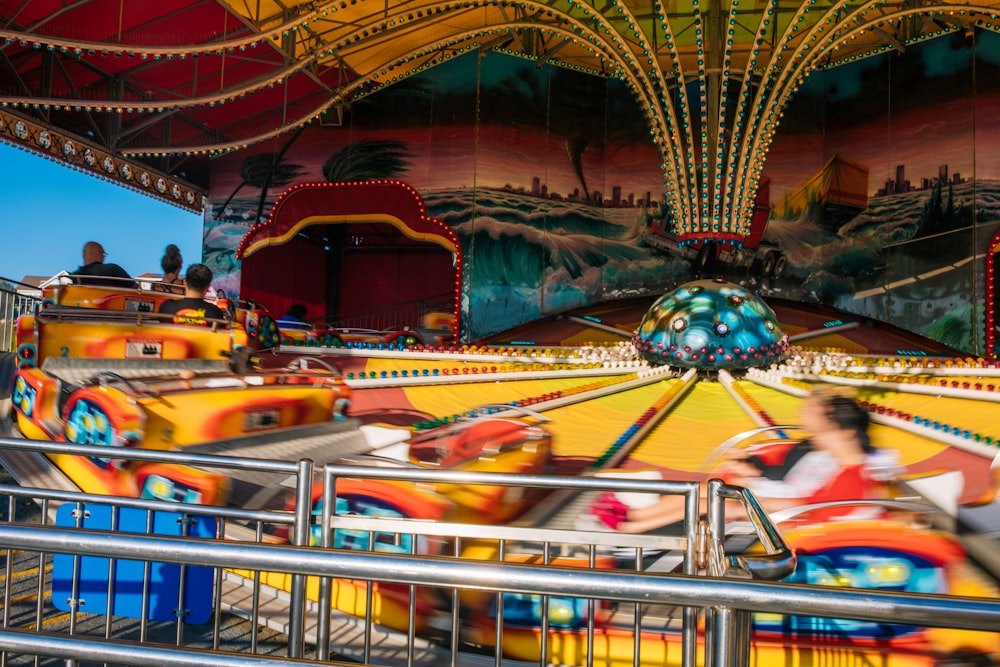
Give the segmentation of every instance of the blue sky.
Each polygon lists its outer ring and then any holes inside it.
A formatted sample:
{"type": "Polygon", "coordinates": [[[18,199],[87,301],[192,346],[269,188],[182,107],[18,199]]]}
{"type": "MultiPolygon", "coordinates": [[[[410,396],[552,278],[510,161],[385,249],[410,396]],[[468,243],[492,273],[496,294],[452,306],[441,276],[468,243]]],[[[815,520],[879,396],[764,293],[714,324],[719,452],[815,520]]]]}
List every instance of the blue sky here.
{"type": "Polygon", "coordinates": [[[52,275],[63,269],[72,270],[80,265],[82,245],[91,239],[100,242],[108,253],[107,261],[117,263],[133,275],[160,271],[160,263],[166,244],[175,243],[181,250],[185,265],[201,261],[203,217],[158,200],[80,172],[0,141],[0,163],[4,177],[0,181],[0,194],[4,203],[0,220],[4,239],[0,246],[0,277],[17,281],[28,275],[52,275]]]}

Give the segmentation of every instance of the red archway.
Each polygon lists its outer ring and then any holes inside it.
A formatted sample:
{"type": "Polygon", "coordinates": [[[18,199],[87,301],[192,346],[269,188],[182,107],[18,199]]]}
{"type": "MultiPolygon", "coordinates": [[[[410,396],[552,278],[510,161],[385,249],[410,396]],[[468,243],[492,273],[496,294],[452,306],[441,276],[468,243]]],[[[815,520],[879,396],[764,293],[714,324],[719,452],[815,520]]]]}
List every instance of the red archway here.
{"type": "MultiPolygon", "coordinates": [[[[447,293],[449,297],[448,311],[454,315],[454,335],[458,330],[462,263],[461,247],[454,232],[444,223],[427,215],[422,201],[416,191],[401,181],[382,180],[346,183],[310,183],[293,186],[277,199],[268,219],[247,232],[237,250],[237,258],[242,260],[241,297],[261,302],[278,315],[295,302],[306,304],[311,318],[329,320],[342,313],[391,305],[447,293]]],[[[421,322],[399,322],[398,325],[419,326],[421,322]]]]}

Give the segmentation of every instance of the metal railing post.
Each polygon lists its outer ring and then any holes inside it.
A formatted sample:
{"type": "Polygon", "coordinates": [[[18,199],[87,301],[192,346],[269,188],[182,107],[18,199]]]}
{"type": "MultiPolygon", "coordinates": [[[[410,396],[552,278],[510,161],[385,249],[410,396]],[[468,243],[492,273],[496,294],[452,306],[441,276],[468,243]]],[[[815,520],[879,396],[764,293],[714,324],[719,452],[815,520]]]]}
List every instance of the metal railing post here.
{"type": "MultiPolygon", "coordinates": [[[[311,500],[314,463],[311,459],[298,460],[298,469],[296,487],[295,521],[292,533],[292,544],[299,546],[309,546],[312,504],[311,500]]],[[[300,574],[293,574],[290,595],[288,636],[289,636],[288,656],[292,658],[302,657],[304,644],[307,576],[300,574]]]]}
{"type": "MultiPolygon", "coordinates": [[[[332,525],[332,517],[335,512],[335,492],[336,478],[328,475],[325,470],[323,474],[320,546],[325,549],[332,549],[334,545],[332,525]]],[[[330,656],[331,616],[329,612],[318,612],[316,645],[317,649],[317,660],[327,660],[330,656]]],[[[318,610],[332,610],[332,580],[328,577],[321,577],[320,582],[318,600],[318,610]]],[[[368,658],[367,652],[364,659],[368,658]]]]}
{"type": "Polygon", "coordinates": [[[711,646],[711,659],[706,661],[707,667],[734,667],[737,663],[732,662],[734,634],[733,619],[734,610],[730,607],[715,607],[710,615],[712,622],[712,630],[710,638],[706,640],[706,652],[711,646]]]}
{"type": "MultiPolygon", "coordinates": [[[[33,525],[0,524],[0,545],[14,549],[129,559],[140,558],[166,562],[252,570],[263,568],[310,576],[373,580],[442,588],[461,587],[475,590],[606,599],[627,603],[709,606],[716,610],[718,633],[713,636],[717,664],[742,665],[735,641],[743,639],[745,625],[737,610],[864,620],[882,623],[887,618],[902,624],[995,632],[1000,623],[1000,602],[995,599],[891,592],[708,577],[612,570],[584,570],[498,561],[485,568],[482,560],[360,552],[214,540],[188,540],[170,536],[156,536],[33,525]]],[[[387,521],[393,532],[407,532],[406,521],[362,516],[344,517],[346,527],[367,531],[378,530],[380,522],[387,521]]],[[[816,659],[833,656],[842,663],[857,648],[850,643],[812,644],[816,659]]],[[[83,644],[83,638],[31,632],[32,650],[44,653],[54,645],[69,640],[83,644]]],[[[105,658],[118,642],[112,642],[105,654],[59,654],[88,661],[134,664],[169,664],[164,661],[139,663],[105,658]]],[[[0,629],[0,649],[17,638],[17,630],[0,629]]],[[[190,659],[171,663],[179,667],[194,664],[190,659]]],[[[233,664],[210,659],[197,664],[233,664]]],[[[479,525],[453,524],[474,531],[479,525]]]]}
{"type": "MultiPolygon", "coordinates": [[[[695,576],[698,570],[698,558],[700,523],[700,486],[685,495],[685,513],[684,528],[686,540],[685,555],[683,563],[683,570],[686,575],[695,576]]],[[[687,667],[694,667],[697,663],[697,643],[698,621],[701,610],[686,605],[682,612],[682,666],[687,667]]]]}
{"type": "Polygon", "coordinates": [[[733,664],[738,665],[749,665],[752,624],[752,612],[746,610],[734,609],[733,618],[734,639],[733,652],[733,664]]]}
{"type": "MultiPolygon", "coordinates": [[[[730,607],[716,607],[706,612],[705,663],[707,667],[727,667],[749,665],[751,612],[730,607]]],[[[727,495],[724,482],[718,478],[708,481],[708,519],[709,531],[707,548],[708,554],[708,575],[716,577],[751,578],[750,573],[736,566],[726,559],[724,547],[725,533],[725,499],[727,495]]]]}

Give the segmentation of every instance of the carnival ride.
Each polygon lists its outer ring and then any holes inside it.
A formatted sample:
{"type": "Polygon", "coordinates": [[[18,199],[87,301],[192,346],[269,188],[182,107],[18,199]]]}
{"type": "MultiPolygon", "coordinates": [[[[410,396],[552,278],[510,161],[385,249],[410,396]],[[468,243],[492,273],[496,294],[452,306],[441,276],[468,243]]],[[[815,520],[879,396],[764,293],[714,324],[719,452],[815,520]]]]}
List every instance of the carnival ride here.
{"type": "Polygon", "coordinates": [[[54,463],[84,492],[209,504],[225,503],[229,488],[228,476],[180,466],[157,464],[128,466],[114,456],[117,448],[130,448],[196,451],[199,446],[220,440],[232,441],[278,430],[312,426],[330,431],[344,431],[335,421],[344,419],[350,393],[339,375],[321,366],[317,370],[297,368],[235,373],[223,362],[181,365],[145,361],[140,365],[110,365],[107,360],[92,361],[55,358],[41,368],[22,368],[15,374],[12,401],[17,427],[26,438],[107,446],[107,458],[53,455],[54,463]]]}
{"type": "Polygon", "coordinates": [[[221,292],[217,296],[217,303],[228,316],[223,319],[184,323],[157,312],[162,302],[182,296],[175,287],[154,282],[106,279],[103,285],[88,284],[67,276],[44,288],[38,311],[18,317],[15,341],[19,367],[40,366],[49,357],[130,359],[226,359],[236,349],[244,347],[261,352],[282,345],[339,347],[348,346],[410,346],[423,343],[420,334],[405,328],[380,331],[332,327],[321,322],[303,328],[282,326],[262,304],[231,299],[221,292]]]}
{"type": "MultiPolygon", "coordinates": [[[[796,554],[795,570],[783,582],[887,591],[995,597],[997,585],[970,564],[964,547],[954,534],[930,527],[937,507],[917,501],[892,478],[893,458],[882,453],[871,458],[869,472],[881,480],[878,497],[801,506],[772,514],[770,518],[780,527],[783,540],[796,554]]],[[[990,633],[942,631],[882,622],[863,622],[817,617],[753,614],[753,665],[798,664],[814,659],[821,651],[840,660],[899,665],[992,664],[1000,647],[1000,636],[990,633]]],[[[543,626],[537,603],[529,613],[505,613],[504,654],[531,662],[539,659],[543,645],[548,647],[547,658],[553,664],[572,664],[578,656],[593,655],[597,664],[628,666],[639,649],[642,665],[680,664],[676,610],[650,605],[644,609],[607,610],[596,620],[596,633],[591,632],[582,606],[577,605],[577,614],[543,626]],[[634,627],[642,627],[638,646],[634,627]],[[544,630],[550,635],[544,642],[540,635],[544,630]]],[[[794,425],[755,428],[727,440],[707,457],[702,467],[707,476],[718,476],[717,467],[731,447],[746,447],[768,463],[778,464],[794,444],[794,425]]],[[[680,559],[675,552],[652,553],[617,549],[616,567],[679,572],[680,559]]],[[[758,535],[746,521],[726,525],[725,553],[762,553],[758,535]]],[[[622,505],[640,506],[654,499],[647,494],[627,493],[612,494],[622,505]]],[[[489,643],[491,628],[486,624],[476,628],[478,640],[489,643]]],[[[607,476],[627,477],[637,470],[604,471],[607,476]]],[[[600,525],[601,518],[587,517],[578,526],[600,525]]]]}
{"type": "MultiPolygon", "coordinates": [[[[924,474],[945,466],[966,476],[951,498],[959,512],[997,492],[989,467],[997,452],[995,405],[1000,368],[982,361],[941,355],[875,356],[844,351],[872,332],[848,322],[800,324],[797,336],[828,348],[806,353],[766,325],[765,368],[736,369],[649,365],[624,340],[642,318],[662,320],[667,326],[646,331],[640,346],[712,347],[705,335],[732,336],[732,328],[696,326],[699,317],[662,307],[610,306],[597,314],[558,320],[560,339],[533,345],[502,342],[460,347],[385,344],[277,345],[259,359],[274,366],[235,373],[215,367],[178,375],[135,378],[93,371],[112,360],[90,361],[91,375],[80,382],[59,377],[60,367],[84,366],[84,359],[62,358],[47,347],[49,315],[68,305],[54,301],[35,315],[35,353],[17,374],[14,403],[17,422],[30,437],[134,446],[147,437],[149,446],[171,446],[149,426],[185,418],[163,414],[163,404],[198,400],[211,418],[210,397],[227,395],[244,407],[256,391],[307,391],[331,398],[313,413],[317,422],[390,426],[402,434],[391,455],[364,443],[321,460],[355,457],[359,463],[593,475],[640,470],[667,479],[701,479],[713,448],[734,434],[757,428],[763,441],[791,420],[803,395],[818,381],[854,384],[874,417],[873,442],[899,452],[899,466],[908,473],[924,474]],[[522,409],[545,417],[543,428],[525,423],[522,409]],[[287,368],[291,354],[300,360],[287,368]]],[[[996,597],[996,586],[967,572],[965,552],[955,538],[914,520],[924,512],[889,510],[865,522],[803,523],[787,532],[806,564],[800,574],[806,582],[996,597]],[[860,551],[877,525],[888,541],[860,551]]],[[[586,639],[580,624],[592,617],[601,638],[592,651],[599,664],[631,664],[631,646],[640,645],[642,656],[668,665],[678,656],[673,621],[656,608],[624,620],[610,608],[589,617],[577,600],[556,605],[541,624],[538,600],[509,598],[503,613],[505,655],[537,660],[543,645],[551,661],[573,665],[583,658],[586,639]]],[[[521,490],[395,484],[346,479],[339,481],[336,514],[572,527],[588,515],[592,498],[526,500],[521,490]]],[[[836,652],[892,664],[922,664],[970,648],[978,654],[998,653],[997,635],[952,640],[914,630],[882,630],[760,618],[755,633],[756,664],[768,664],[782,646],[793,646],[799,656],[836,652]]],[[[186,479],[133,476],[128,483],[98,476],[118,474],[113,455],[91,463],[89,487],[117,493],[146,491],[157,498],[209,502],[223,497],[221,482],[211,492],[186,479]]],[[[410,591],[384,586],[375,588],[380,624],[405,630],[410,591]]],[[[242,433],[247,424],[277,428],[289,425],[276,415],[253,421],[241,406],[232,431],[182,435],[183,444],[212,446],[213,440],[242,433]]],[[[487,598],[470,599],[469,642],[489,644],[489,628],[497,626],[487,598]]],[[[371,532],[336,531],[334,547],[382,550],[404,547],[397,537],[373,544],[371,532]]],[[[370,599],[352,582],[339,582],[334,604],[340,610],[357,615],[370,599]]],[[[728,284],[720,293],[721,308],[741,308],[752,300],[728,284]]],[[[407,553],[442,553],[440,539],[406,544],[407,553]]],[[[622,562],[606,554],[592,564],[566,558],[559,565],[622,567],[622,562]]],[[[442,597],[422,592],[418,605],[430,620],[442,597]]],[[[478,544],[467,549],[485,560],[496,557],[496,546],[478,544]]],[[[230,341],[247,325],[236,321],[226,331],[230,341]]],[[[755,356],[761,343],[738,344],[755,356]]],[[[503,559],[533,557],[514,552],[503,559]]]]}
{"type": "MultiPolygon", "coordinates": [[[[256,349],[268,349],[280,346],[338,347],[359,346],[370,346],[383,349],[387,346],[411,347],[417,345],[423,345],[428,334],[432,337],[442,335],[444,331],[430,329],[423,333],[404,327],[379,330],[369,328],[334,326],[325,322],[289,323],[274,319],[267,308],[251,300],[234,302],[224,298],[223,303],[229,310],[233,319],[245,328],[256,349]]],[[[445,333],[450,339],[450,330],[445,333]]]]}
{"type": "MultiPolygon", "coordinates": [[[[925,528],[916,528],[904,521],[874,521],[813,524],[798,528],[783,528],[782,534],[797,554],[796,573],[787,582],[826,586],[842,586],[874,590],[982,596],[992,589],[990,583],[969,570],[963,550],[952,536],[925,528]]],[[[803,664],[820,656],[863,664],[912,665],[967,664],[990,664],[999,647],[995,633],[941,632],[889,623],[865,623],[815,617],[797,617],[774,614],[758,614],[753,617],[752,665],[803,664]]],[[[578,599],[572,613],[553,617],[544,629],[538,599],[516,607],[507,600],[504,606],[503,655],[531,662],[538,661],[545,645],[548,664],[581,664],[591,655],[595,664],[627,667],[638,650],[640,665],[680,665],[680,636],[677,610],[666,606],[648,605],[641,609],[609,607],[596,616],[591,640],[584,601],[578,599]]],[[[491,646],[495,617],[473,615],[472,640],[491,646]]],[[[613,567],[630,567],[618,560],[613,567]]]]}
{"type": "Polygon", "coordinates": [[[227,320],[210,320],[196,324],[173,323],[172,317],[156,314],[161,302],[181,296],[161,289],[144,289],[131,280],[121,281],[121,285],[92,285],[77,283],[66,277],[66,283],[57,282],[44,288],[38,310],[18,317],[15,339],[18,368],[41,367],[48,358],[169,359],[223,359],[237,347],[249,345],[246,330],[227,320]]]}
{"type": "MultiPolygon", "coordinates": [[[[250,302],[235,303],[222,295],[218,300],[228,317],[200,322],[177,322],[156,312],[161,302],[179,295],[169,286],[123,280],[120,285],[89,285],[67,279],[45,288],[37,311],[18,318],[16,368],[11,391],[13,421],[20,434],[32,439],[107,446],[111,455],[115,448],[202,452],[226,450],[255,456],[311,457],[324,461],[370,453],[385,436],[374,438],[346,413],[351,393],[337,367],[314,355],[284,358],[288,365],[263,367],[257,354],[278,344],[379,349],[412,347],[419,340],[410,332],[332,332],[325,326],[280,329],[265,307],[250,302]],[[284,446],[276,450],[273,432],[284,432],[284,446]]],[[[209,504],[242,501],[229,496],[232,471],[225,474],[170,464],[127,463],[115,457],[84,457],[52,454],[53,463],[84,492],[209,504]]],[[[414,441],[413,465],[482,469],[481,458],[496,470],[499,459],[510,459],[511,471],[538,472],[549,462],[548,438],[542,429],[513,421],[489,421],[439,429],[414,441]]],[[[482,519],[500,520],[514,515],[521,500],[501,498],[488,490],[453,490],[439,492],[448,501],[482,519]]],[[[390,440],[407,440],[410,432],[398,430],[390,440]]],[[[240,496],[244,501],[251,492],[244,489],[240,496]]]]}
{"type": "MultiPolygon", "coordinates": [[[[90,285],[68,280],[46,287],[37,310],[18,318],[16,364],[11,395],[13,421],[20,433],[31,439],[108,446],[109,457],[50,456],[59,470],[84,492],[212,504],[227,502],[233,475],[172,464],[126,463],[112,454],[132,449],[199,451],[212,443],[227,441],[231,450],[251,448],[265,434],[284,430],[290,439],[300,438],[307,428],[310,441],[337,438],[341,452],[354,453],[369,449],[363,438],[343,438],[345,432],[357,432],[357,425],[345,419],[350,392],[336,368],[316,358],[284,368],[260,368],[249,345],[260,342],[259,332],[234,319],[177,322],[156,312],[163,301],[178,296],[169,286],[122,281],[121,285],[90,285]]],[[[257,448],[259,457],[268,457],[270,440],[264,438],[257,448]]],[[[311,454],[317,446],[312,444],[297,453],[311,454]]]]}
{"type": "MultiPolygon", "coordinates": [[[[400,430],[395,437],[365,453],[341,456],[335,462],[343,465],[479,472],[502,472],[527,475],[544,474],[551,465],[551,436],[544,427],[547,419],[529,410],[519,410],[519,416],[538,423],[527,422],[517,419],[469,419],[416,434],[400,430]]],[[[532,500],[532,495],[515,488],[497,485],[421,484],[369,481],[364,482],[349,479],[339,482],[337,500],[337,513],[403,517],[486,524],[499,524],[520,516],[532,500]]],[[[270,498],[260,501],[262,505],[281,505],[290,510],[294,508],[294,499],[289,490],[276,489],[270,498]]],[[[312,489],[311,499],[314,515],[322,511],[322,482],[317,482],[312,489]]],[[[317,524],[313,529],[310,542],[315,546],[321,543],[321,528],[317,524]]],[[[397,542],[386,549],[398,554],[407,552],[397,542]]],[[[339,535],[338,547],[353,543],[352,538],[339,535]]]]}
{"type": "MultiPolygon", "coordinates": [[[[653,309],[631,311],[625,326],[608,317],[620,305],[583,317],[564,317],[549,323],[560,339],[538,340],[541,331],[508,333],[513,340],[446,350],[430,347],[408,350],[344,349],[310,351],[337,358],[353,391],[352,414],[369,421],[391,420],[419,432],[483,414],[506,415],[507,408],[528,406],[549,418],[555,469],[562,474],[608,474],[610,468],[654,473],[665,479],[703,479],[711,475],[701,468],[716,446],[734,434],[755,428],[764,441],[793,419],[802,398],[815,383],[853,384],[873,417],[875,444],[898,453],[899,473],[921,478],[944,467],[965,478],[953,487],[937,476],[933,485],[951,490],[933,499],[960,512],[997,494],[989,463],[997,456],[996,386],[1000,368],[980,360],[958,358],[938,349],[917,353],[916,339],[894,334],[887,339],[899,355],[871,355],[861,347],[879,335],[864,323],[813,315],[810,327],[805,310],[792,313],[799,340],[811,339],[821,347],[811,353],[785,341],[765,324],[756,328],[766,340],[746,342],[731,328],[712,325],[729,321],[688,287],[696,313],[661,299],[653,309]],[[709,335],[739,340],[737,355],[761,356],[763,369],[655,367],[636,359],[632,347],[620,341],[649,318],[660,321],[637,345],[692,355],[712,351],[709,335]],[[698,310],[717,314],[701,327],[698,310]],[[952,422],[959,414],[964,421],[961,429],[952,422]]],[[[788,531],[808,564],[805,582],[996,597],[996,585],[969,570],[965,550],[956,537],[927,526],[928,507],[903,507],[889,503],[862,521],[802,520],[788,531]],[[867,539],[877,524],[884,539],[865,551],[857,539],[867,539]]],[[[503,654],[538,661],[543,645],[550,662],[579,665],[591,649],[597,664],[631,664],[638,626],[642,659],[665,665],[677,659],[677,635],[663,609],[619,619],[607,612],[595,618],[599,640],[588,650],[585,605],[570,600],[543,626],[538,599],[509,599],[504,606],[503,654]]],[[[998,636],[924,633],[918,629],[854,627],[761,618],[754,642],[757,664],[770,664],[790,650],[804,660],[821,652],[891,664],[928,664],[959,653],[997,654],[998,636]]],[[[560,499],[535,505],[513,523],[573,528],[588,515],[592,498],[560,499]]],[[[470,601],[469,641],[490,646],[496,623],[487,601],[470,601]]],[[[726,285],[718,300],[723,309],[753,303],[744,292],[726,285]]],[[[469,551],[484,560],[496,557],[497,545],[478,545],[469,551]]],[[[405,629],[406,615],[380,615],[385,625],[405,629]]]]}

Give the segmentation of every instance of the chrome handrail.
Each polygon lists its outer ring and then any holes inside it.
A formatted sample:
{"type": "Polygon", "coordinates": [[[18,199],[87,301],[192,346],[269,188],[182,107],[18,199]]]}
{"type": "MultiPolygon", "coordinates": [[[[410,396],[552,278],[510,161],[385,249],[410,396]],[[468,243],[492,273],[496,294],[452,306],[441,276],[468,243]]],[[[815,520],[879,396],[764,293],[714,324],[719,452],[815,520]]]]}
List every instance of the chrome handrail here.
{"type": "Polygon", "coordinates": [[[719,551],[715,554],[715,566],[719,570],[711,574],[722,576],[744,572],[757,579],[778,580],[785,578],[794,572],[796,561],[794,552],[781,535],[775,524],[764,510],[756,497],[750,489],[726,484],[719,479],[709,481],[710,519],[715,539],[713,543],[719,551]],[[737,500],[741,502],[764,550],[765,554],[725,554],[721,549],[724,533],[724,514],[717,506],[726,499],[737,500]]]}
{"type": "Polygon", "coordinates": [[[646,604],[650,602],[707,608],[725,608],[756,612],[820,616],[881,622],[889,618],[900,624],[993,631],[1000,625],[1000,601],[993,599],[848,589],[822,586],[605,570],[590,570],[497,562],[483,568],[483,562],[455,558],[389,554],[318,548],[165,537],[43,526],[0,524],[0,544],[10,548],[130,559],[149,558],[159,561],[251,570],[268,568],[299,575],[382,581],[405,584],[417,581],[423,586],[580,597],[646,604]]]}

